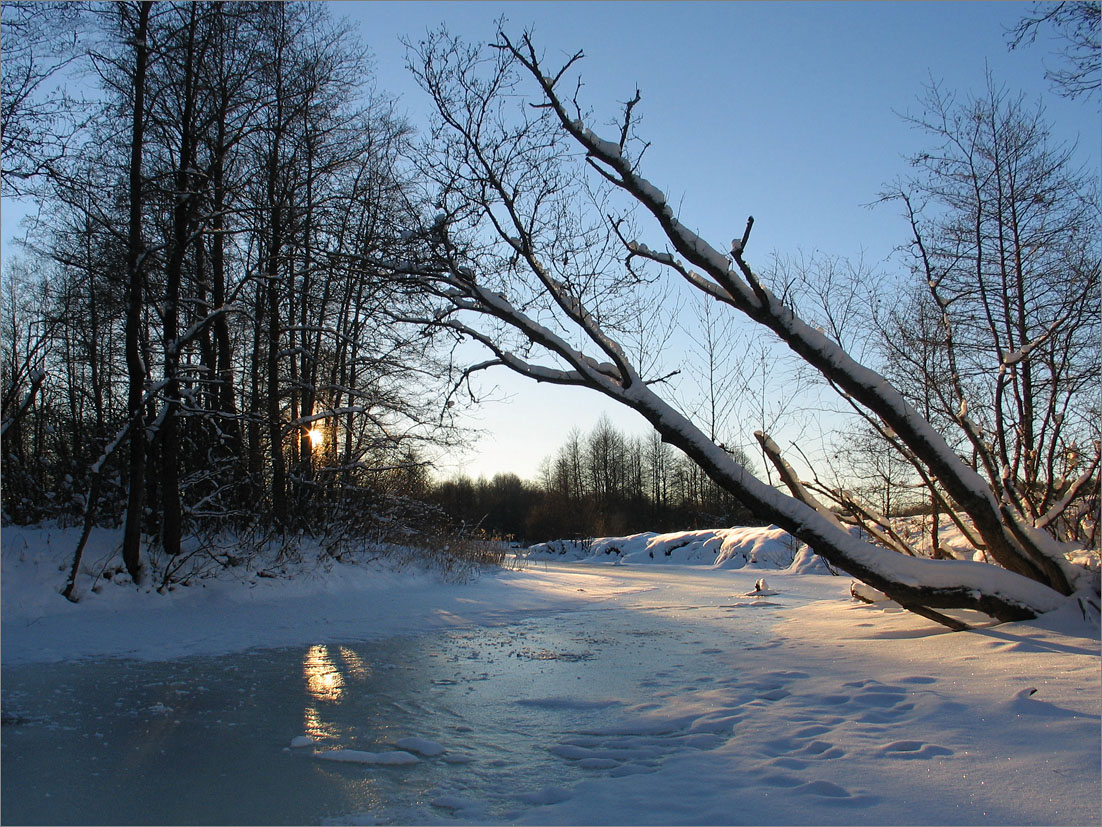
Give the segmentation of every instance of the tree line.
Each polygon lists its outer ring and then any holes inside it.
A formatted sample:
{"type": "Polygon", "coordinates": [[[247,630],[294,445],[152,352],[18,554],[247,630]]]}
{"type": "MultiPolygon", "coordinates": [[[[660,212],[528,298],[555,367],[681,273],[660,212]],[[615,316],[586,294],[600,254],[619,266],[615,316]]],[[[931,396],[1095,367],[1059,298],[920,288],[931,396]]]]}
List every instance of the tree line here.
{"type": "Polygon", "coordinates": [[[574,427],[556,452],[543,461],[537,481],[524,481],[514,474],[498,474],[488,480],[460,476],[433,484],[427,491],[429,499],[442,507],[451,516],[493,535],[529,543],[565,537],[617,536],[645,531],[665,531],[752,524],[755,517],[732,495],[706,476],[697,465],[653,431],[644,436],[626,434],[616,429],[604,415],[587,435],[574,427]]]}

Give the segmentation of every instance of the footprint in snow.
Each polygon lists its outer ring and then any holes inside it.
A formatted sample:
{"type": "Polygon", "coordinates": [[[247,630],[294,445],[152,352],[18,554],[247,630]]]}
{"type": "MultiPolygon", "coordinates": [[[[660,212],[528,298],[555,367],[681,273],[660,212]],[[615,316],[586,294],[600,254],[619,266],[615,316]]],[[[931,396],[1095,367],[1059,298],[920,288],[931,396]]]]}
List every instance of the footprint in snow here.
{"type": "Polygon", "coordinates": [[[555,787],[547,786],[538,791],[522,794],[519,797],[521,801],[528,804],[540,806],[556,804],[567,800],[571,798],[572,794],[566,790],[560,787],[555,787]]]}
{"type": "Polygon", "coordinates": [[[780,738],[763,744],[763,752],[767,755],[775,757],[795,755],[801,755],[808,758],[821,759],[831,759],[845,756],[845,751],[826,741],[820,740],[812,740],[806,743],[804,738],[780,738]]]}
{"type": "Polygon", "coordinates": [[[900,740],[885,745],[880,748],[880,753],[885,757],[905,759],[918,759],[927,760],[935,757],[953,755],[954,751],[948,748],[937,745],[915,740],[900,740]]]}
{"type": "Polygon", "coordinates": [[[806,769],[809,765],[808,762],[795,758],[784,756],[786,757],[779,757],[769,762],[770,765],[780,767],[787,769],[800,770],[806,769]]]}
{"type": "Polygon", "coordinates": [[[761,777],[760,782],[765,785],[773,787],[797,787],[805,782],[796,776],[780,773],[772,773],[761,777]]]}
{"type": "Polygon", "coordinates": [[[845,693],[822,695],[814,699],[822,707],[848,707],[860,713],[853,719],[861,723],[874,724],[888,724],[896,721],[914,709],[914,704],[910,699],[910,693],[914,691],[901,686],[882,684],[876,681],[867,680],[845,683],[844,688],[852,691],[845,693]]]}
{"type": "Polygon", "coordinates": [[[800,753],[815,757],[819,759],[830,759],[842,757],[846,754],[845,751],[835,746],[829,742],[818,740],[813,740],[802,749],[800,753]]]}
{"type": "Polygon", "coordinates": [[[764,700],[773,701],[778,701],[793,694],[786,690],[778,687],[779,688],[772,688],[758,693],[757,697],[764,700]]]}
{"type": "Polygon", "coordinates": [[[848,807],[860,807],[869,806],[879,801],[878,797],[864,793],[851,791],[831,782],[820,780],[816,780],[805,784],[793,790],[796,792],[817,797],[819,805],[834,805],[848,807]]]}
{"type": "Polygon", "coordinates": [[[830,782],[820,780],[816,781],[808,782],[799,788],[798,792],[819,796],[835,798],[847,798],[851,796],[850,792],[843,788],[830,782]]]}

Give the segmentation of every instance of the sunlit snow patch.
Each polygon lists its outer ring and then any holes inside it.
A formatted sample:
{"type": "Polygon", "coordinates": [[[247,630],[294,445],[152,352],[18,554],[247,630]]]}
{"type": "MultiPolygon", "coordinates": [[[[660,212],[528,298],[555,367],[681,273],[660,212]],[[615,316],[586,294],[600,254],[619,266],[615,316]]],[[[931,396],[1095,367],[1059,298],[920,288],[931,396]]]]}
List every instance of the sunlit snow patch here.
{"type": "MultiPolygon", "coordinates": [[[[532,546],[527,553],[528,559],[619,563],[630,564],[676,564],[703,565],[726,569],[743,567],[776,570],[787,569],[797,561],[797,550],[801,544],[784,530],[775,526],[755,526],[687,531],[658,534],[647,532],[633,535],[580,540],[556,540],[532,546]]],[[[811,552],[798,557],[802,573],[810,573],[816,559],[811,552]]]]}

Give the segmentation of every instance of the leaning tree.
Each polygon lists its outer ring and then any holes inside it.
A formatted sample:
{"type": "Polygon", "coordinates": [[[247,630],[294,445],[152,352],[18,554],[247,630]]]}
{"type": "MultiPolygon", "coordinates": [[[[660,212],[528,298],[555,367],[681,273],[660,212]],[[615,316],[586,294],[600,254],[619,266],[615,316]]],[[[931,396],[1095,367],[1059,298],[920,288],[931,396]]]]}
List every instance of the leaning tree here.
{"type": "MultiPolygon", "coordinates": [[[[724,252],[688,229],[660,189],[640,174],[644,145],[635,134],[639,92],[626,104],[612,139],[600,138],[586,123],[592,120],[579,102],[578,53],[557,67],[546,68],[527,34],[516,42],[503,33],[487,48],[470,47],[440,31],[410,48],[412,71],[436,104],[436,121],[421,161],[432,205],[418,231],[407,233],[407,255],[387,264],[426,298],[418,320],[428,335],[444,333],[482,344],[489,358],[468,367],[463,376],[500,365],[538,381],[589,387],[641,413],[667,441],[684,451],[716,482],[740,498],[759,517],[785,528],[824,558],[917,613],[954,628],[967,627],[941,609],[974,609],[1004,621],[1026,619],[1077,599],[1083,611],[1098,611],[1098,575],[1068,561],[1069,547],[1051,531],[1053,515],[1027,516],[1007,490],[955,452],[946,437],[880,374],[858,362],[822,330],[806,322],[770,288],[745,256],[753,219],[724,252]],[[631,344],[640,314],[653,310],[654,290],[664,279],[675,281],[763,326],[891,435],[969,528],[968,536],[994,563],[923,558],[860,537],[800,482],[767,434],[758,437],[791,494],[766,485],[660,394],[664,378],[646,351],[631,344]],[[641,217],[662,241],[643,243],[641,217]]],[[[1033,352],[1025,341],[1008,359],[1028,362],[1033,352]]],[[[967,408],[961,405],[955,426],[968,429],[967,408]]],[[[1098,446],[1086,473],[1095,474],[1098,446]]]]}

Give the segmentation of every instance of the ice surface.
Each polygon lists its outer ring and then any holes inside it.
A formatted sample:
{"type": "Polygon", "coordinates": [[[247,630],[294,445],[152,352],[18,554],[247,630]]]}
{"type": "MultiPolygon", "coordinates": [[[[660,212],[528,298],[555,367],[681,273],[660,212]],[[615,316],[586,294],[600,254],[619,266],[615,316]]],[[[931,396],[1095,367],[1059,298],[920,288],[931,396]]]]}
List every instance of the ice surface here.
{"type": "Polygon", "coordinates": [[[604,709],[622,704],[622,701],[613,699],[597,699],[551,697],[547,698],[532,698],[518,699],[515,703],[519,705],[552,709],[574,709],[578,710],[589,709],[604,709]]]}
{"type": "Polygon", "coordinates": [[[324,752],[317,753],[315,757],[330,761],[375,765],[409,765],[419,763],[420,759],[408,752],[402,751],[394,751],[381,753],[347,749],[338,749],[324,752]]]}
{"type": "MultiPolygon", "coordinates": [[[[219,582],[162,595],[111,585],[74,606],[55,593],[74,539],[69,530],[3,528],[3,814],[4,822],[88,823],[108,813],[136,824],[143,818],[111,788],[120,762],[150,776],[162,770],[188,790],[173,812],[178,822],[246,822],[262,810],[262,796],[289,795],[308,808],[307,784],[333,784],[349,811],[293,811],[310,823],[595,823],[1098,824],[1102,708],[1098,630],[1067,606],[1036,621],[955,633],[903,611],[852,601],[848,578],[816,574],[815,558],[769,528],[607,538],[586,547],[586,563],[549,562],[532,555],[522,571],[485,571],[476,584],[447,584],[423,574],[345,567],[296,581],[219,582]],[[219,776],[227,761],[250,770],[249,782],[219,776]],[[774,597],[743,598],[765,574],[774,597]],[[276,646],[298,646],[274,675],[276,646]],[[375,654],[350,640],[381,647],[375,654]]],[[[149,782],[144,806],[172,806],[169,783],[149,782]]],[[[110,553],[116,537],[94,534],[89,559],[110,553]]]]}

